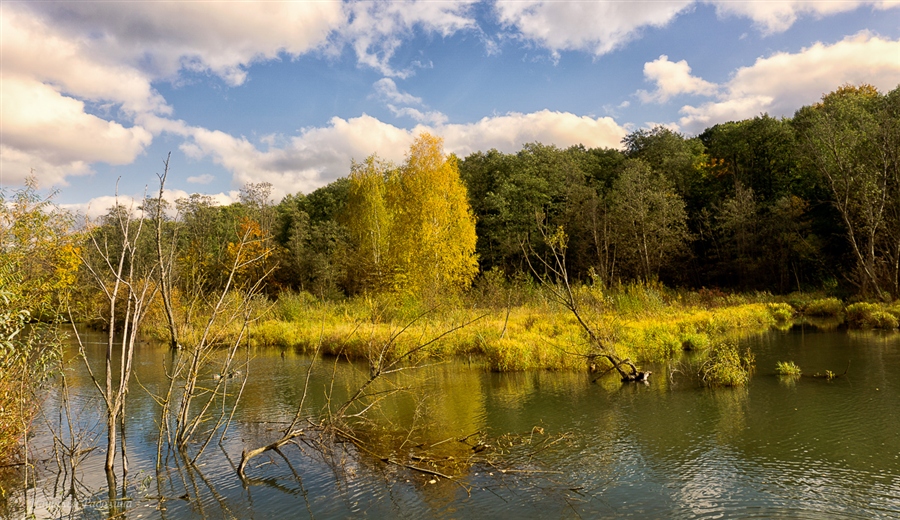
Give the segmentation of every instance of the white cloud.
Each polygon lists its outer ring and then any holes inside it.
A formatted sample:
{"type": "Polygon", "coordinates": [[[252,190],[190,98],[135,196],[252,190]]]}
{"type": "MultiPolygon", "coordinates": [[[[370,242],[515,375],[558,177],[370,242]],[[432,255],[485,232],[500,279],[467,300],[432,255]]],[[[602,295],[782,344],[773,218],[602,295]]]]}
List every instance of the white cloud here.
{"type": "Polygon", "coordinates": [[[264,150],[245,138],[231,136],[226,133],[188,126],[175,120],[167,125],[169,130],[182,135],[188,139],[181,149],[188,157],[199,160],[207,157],[232,172],[235,187],[250,182],[271,182],[275,199],[290,193],[311,191],[349,173],[352,160],[360,161],[374,153],[385,159],[398,163],[402,162],[416,134],[425,131],[445,137],[445,149],[460,156],[491,148],[511,153],[519,150],[524,144],[535,141],[565,147],[581,143],[589,147],[618,147],[627,131],[609,117],[595,118],[545,110],[528,114],[515,113],[487,118],[471,124],[420,125],[410,130],[399,128],[367,115],[349,119],[333,118],[327,127],[303,129],[298,136],[277,140],[285,144],[280,147],[271,146],[275,139],[266,139],[264,150]]]}
{"type": "Polygon", "coordinates": [[[769,34],[785,31],[793,25],[798,17],[806,15],[821,17],[854,10],[862,6],[871,6],[877,9],[887,9],[900,6],[900,2],[893,0],[878,0],[874,1],[844,0],[839,1],[827,0],[783,0],[775,1],[761,0],[753,1],[709,0],[711,4],[715,5],[717,12],[720,16],[738,16],[750,18],[764,33],[769,34]]]}
{"type": "Polygon", "coordinates": [[[54,87],[58,91],[86,100],[119,103],[128,113],[147,112],[169,113],[171,109],[166,104],[164,99],[151,87],[150,78],[133,67],[93,54],[90,43],[81,37],[71,37],[60,34],[45,22],[27,12],[5,8],[0,19],[0,43],[3,49],[3,65],[1,74],[5,77],[12,75],[30,78],[54,87]]]}
{"type": "Polygon", "coordinates": [[[422,99],[420,98],[399,90],[395,82],[389,78],[383,78],[373,84],[378,98],[389,103],[397,103],[407,105],[418,105],[422,103],[422,99]]]}
{"type": "Polygon", "coordinates": [[[232,173],[234,186],[241,186],[249,182],[270,182],[273,186],[273,195],[276,199],[290,193],[307,192],[348,174],[352,159],[361,160],[376,152],[382,157],[397,162],[401,161],[413,137],[411,132],[380,121],[367,115],[347,120],[334,117],[327,127],[303,129],[298,136],[277,140],[284,143],[281,147],[271,146],[276,140],[267,138],[264,151],[244,137],[235,137],[223,132],[188,126],[181,122],[171,122],[166,128],[187,138],[181,149],[188,157],[199,160],[209,158],[232,173]]]}
{"type": "Polygon", "coordinates": [[[240,85],[246,78],[246,67],[254,62],[277,58],[281,53],[297,56],[324,45],[329,34],[343,23],[344,16],[339,2],[79,2],[49,2],[32,4],[31,8],[50,25],[80,39],[93,55],[102,57],[112,62],[132,64],[152,77],[172,77],[183,69],[214,73],[233,85],[240,85]]]}
{"type": "Polygon", "coordinates": [[[685,60],[670,62],[667,55],[662,55],[656,60],[645,63],[643,71],[646,79],[656,84],[656,89],[652,92],[640,90],[636,93],[643,102],[652,102],[663,103],[675,96],[683,94],[712,95],[717,91],[717,86],[698,77],[691,75],[691,69],[685,60]]]}
{"type": "Polygon", "coordinates": [[[785,31],[799,18],[805,16],[823,17],[868,6],[878,9],[900,8],[899,0],[748,0],[744,1],[724,0],[679,0],[655,2],[599,1],[585,1],[563,2],[548,0],[497,0],[494,5],[494,11],[501,24],[514,31],[512,35],[534,43],[556,54],[561,50],[585,51],[599,56],[610,52],[639,37],[642,29],[665,26],[677,17],[701,3],[714,5],[719,16],[749,18],[765,35],[785,31]]]}
{"type": "Polygon", "coordinates": [[[67,175],[90,173],[89,163],[129,164],[150,144],[152,137],[148,131],[138,126],[127,128],[116,122],[85,113],[83,102],[61,94],[51,87],[32,79],[3,74],[0,101],[0,130],[3,136],[0,170],[6,182],[21,182],[33,167],[42,183],[63,184],[67,175]]]}
{"type": "Polygon", "coordinates": [[[388,77],[406,78],[413,74],[416,63],[397,69],[390,63],[396,51],[413,32],[413,28],[418,28],[427,34],[436,34],[446,37],[463,30],[474,29],[477,25],[470,11],[476,0],[465,0],[449,2],[439,2],[424,0],[395,1],[391,0],[373,0],[344,3],[347,22],[335,37],[339,45],[333,52],[339,52],[339,47],[348,42],[356,52],[358,63],[373,68],[388,77]]]}
{"type": "Polygon", "coordinates": [[[415,107],[427,108],[421,98],[399,90],[395,82],[389,78],[383,78],[372,84],[376,92],[375,96],[397,117],[409,117],[419,123],[437,125],[446,123],[448,119],[446,115],[438,111],[424,110],[415,107]]]}
{"type": "MultiPolygon", "coordinates": [[[[108,214],[110,209],[117,204],[129,209],[134,216],[140,216],[139,208],[146,194],[121,194],[117,196],[113,195],[95,197],[86,203],[70,204],[60,204],[61,208],[85,217],[91,222],[96,222],[99,218],[108,214]]],[[[163,194],[163,199],[170,203],[165,213],[170,217],[175,217],[177,213],[176,200],[189,198],[191,194],[186,191],[166,189],[163,194]]],[[[208,194],[203,194],[211,198],[215,205],[228,205],[239,200],[239,191],[232,191],[228,193],[208,194]]],[[[148,195],[156,196],[158,191],[148,195]]]]}
{"type": "Polygon", "coordinates": [[[197,176],[190,176],[186,179],[188,183],[199,184],[209,184],[215,179],[213,175],[209,174],[204,174],[197,176]]]}
{"type": "Polygon", "coordinates": [[[794,54],[780,53],[759,59],[752,65],[738,69],[716,100],[697,107],[688,105],[682,108],[681,127],[690,132],[696,132],[717,123],[753,117],[764,112],[774,116],[789,116],[801,106],[813,103],[842,84],[870,83],[885,92],[896,88],[900,81],[900,40],[890,40],[862,32],[831,45],[817,43],[794,54]]]}
{"type": "Polygon", "coordinates": [[[507,153],[518,151],[523,145],[532,142],[538,142],[565,147],[583,143],[586,147],[597,147],[620,148],[622,138],[628,133],[610,117],[593,118],[588,116],[579,116],[572,113],[544,110],[528,114],[516,113],[484,118],[476,123],[468,124],[452,124],[439,127],[434,131],[445,137],[445,149],[463,157],[476,151],[494,148],[507,153]]]}
{"type": "Polygon", "coordinates": [[[409,117],[419,123],[431,125],[440,125],[445,124],[448,120],[446,115],[438,111],[424,111],[411,107],[397,107],[391,104],[386,105],[396,117],[409,117]]]}
{"type": "Polygon", "coordinates": [[[558,2],[539,0],[498,0],[494,6],[495,12],[502,24],[518,31],[523,38],[534,42],[554,52],[565,50],[582,50],[598,55],[605,54],[636,38],[644,27],[663,27],[693,4],[693,0],[681,0],[661,2],[558,2]]]}

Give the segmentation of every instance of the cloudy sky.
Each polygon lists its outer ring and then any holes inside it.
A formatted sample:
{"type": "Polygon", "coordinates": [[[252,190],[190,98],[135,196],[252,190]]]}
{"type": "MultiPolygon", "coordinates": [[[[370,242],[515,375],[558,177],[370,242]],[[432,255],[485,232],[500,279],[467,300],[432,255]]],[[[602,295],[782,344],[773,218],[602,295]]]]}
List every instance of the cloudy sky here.
{"type": "Polygon", "coordinates": [[[900,1],[569,0],[461,1],[409,0],[349,2],[327,0],[247,2],[61,1],[2,1],[0,13],[0,187],[14,190],[32,171],[42,189],[58,188],[57,202],[95,214],[104,212],[115,193],[136,197],[152,188],[168,151],[172,153],[169,183],[171,198],[200,191],[228,202],[246,182],[272,182],[276,201],[285,194],[310,191],[348,173],[351,162],[375,153],[399,163],[416,132],[426,130],[444,137],[446,149],[461,156],[492,148],[511,153],[534,141],[561,146],[618,147],[625,133],[663,123],[691,136],[716,123],[759,115],[787,116],[844,83],[870,83],[886,92],[900,85],[900,1]]]}

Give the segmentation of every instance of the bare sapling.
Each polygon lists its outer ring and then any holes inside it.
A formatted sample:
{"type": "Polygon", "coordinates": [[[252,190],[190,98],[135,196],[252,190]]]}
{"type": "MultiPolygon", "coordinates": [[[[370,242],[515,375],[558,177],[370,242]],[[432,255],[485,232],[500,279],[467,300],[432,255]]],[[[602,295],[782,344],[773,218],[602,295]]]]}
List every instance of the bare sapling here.
{"type": "Polygon", "coordinates": [[[105,468],[107,472],[113,472],[116,454],[120,452],[117,445],[120,432],[122,441],[121,450],[123,474],[127,474],[128,468],[125,434],[125,405],[132,374],[132,364],[139,326],[148,309],[148,305],[157,292],[157,285],[149,283],[156,266],[140,266],[138,260],[138,241],[143,230],[144,215],[141,209],[137,218],[132,217],[133,206],[128,208],[119,205],[117,195],[117,202],[106,223],[105,229],[90,225],[90,243],[92,255],[83,255],[81,259],[88,273],[106,299],[108,314],[108,328],[104,366],[101,380],[90,363],[82,339],[75,328],[75,336],[79,345],[79,351],[91,379],[101,396],[106,412],[107,446],[105,468]],[[118,355],[118,367],[113,366],[118,355]]]}
{"type": "MultiPolygon", "coordinates": [[[[415,357],[446,336],[459,330],[484,317],[480,316],[472,320],[451,328],[427,340],[422,341],[398,354],[394,352],[397,339],[431,311],[425,311],[397,331],[392,333],[388,340],[374,348],[368,353],[369,374],[367,379],[342,403],[333,411],[330,406],[324,411],[325,417],[320,419],[303,415],[304,404],[308,393],[310,375],[319,352],[319,347],[313,355],[313,361],[307,371],[303,392],[294,417],[279,439],[260,447],[243,451],[238,470],[239,477],[246,479],[245,469],[250,460],[270,450],[280,453],[279,448],[306,434],[306,430],[300,426],[305,423],[309,430],[334,434],[350,441],[363,451],[374,454],[373,450],[366,445],[353,431],[349,421],[363,418],[379,404],[405,388],[393,385],[386,390],[375,389],[377,383],[391,375],[424,367],[419,363],[410,363],[415,357]]],[[[387,463],[398,463],[391,458],[375,455],[381,460],[387,463]]],[[[331,383],[333,388],[335,376],[333,372],[331,383]]]]}
{"type": "Polygon", "coordinates": [[[163,173],[159,176],[159,192],[155,207],[155,238],[160,289],[170,337],[170,348],[175,349],[180,348],[179,339],[179,332],[175,319],[172,294],[172,274],[176,249],[177,237],[177,227],[173,228],[175,234],[166,242],[163,237],[164,233],[163,227],[164,187],[168,173],[171,151],[165,160],[163,173]]]}
{"type": "Polygon", "coordinates": [[[619,374],[623,382],[646,382],[652,373],[639,371],[630,359],[621,357],[613,346],[603,340],[596,327],[589,323],[582,310],[577,296],[570,280],[566,265],[567,236],[561,225],[552,233],[548,233],[539,216],[540,230],[548,250],[546,257],[536,253],[531,244],[522,245],[530,270],[538,279],[553,301],[565,308],[575,317],[578,324],[587,335],[592,350],[587,356],[590,361],[599,358],[608,361],[619,374]],[[537,265],[532,264],[532,258],[536,259],[537,265]]]}

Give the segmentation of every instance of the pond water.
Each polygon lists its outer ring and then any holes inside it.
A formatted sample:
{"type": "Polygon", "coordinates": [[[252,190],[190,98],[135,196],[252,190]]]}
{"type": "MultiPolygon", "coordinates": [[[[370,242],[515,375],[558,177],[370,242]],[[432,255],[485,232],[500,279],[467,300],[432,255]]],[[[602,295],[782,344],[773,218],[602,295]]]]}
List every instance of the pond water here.
{"type": "MultiPolygon", "coordinates": [[[[419,368],[400,382],[411,390],[387,402],[373,416],[375,433],[414,429],[403,449],[463,461],[473,453],[473,438],[503,449],[475,464],[460,464],[452,481],[385,462],[344,445],[322,453],[313,442],[284,446],[282,456],[271,451],[250,462],[247,482],[239,479],[234,469],[242,451],[278,437],[279,421],[290,421],[299,403],[310,358],[272,350],[253,351],[245,391],[225,441],[207,449],[194,468],[171,456],[166,470],[156,473],[157,407],[147,393],[160,391],[170,353],[161,345],[142,343],[135,365],[136,382],[128,406],[129,472],[125,493],[114,504],[130,518],[461,518],[556,518],[641,516],[650,518],[747,517],[838,518],[900,518],[900,334],[827,332],[796,328],[789,332],[771,332],[746,341],[756,355],[757,369],[748,387],[740,389],[704,389],[680,374],[676,363],[655,366],[651,384],[622,384],[612,377],[593,382],[591,374],[545,372],[497,374],[460,361],[419,368]],[[832,380],[812,378],[787,379],[773,375],[775,362],[794,360],[807,373],[830,371],[847,374],[832,380]]],[[[39,462],[37,486],[27,493],[37,517],[104,518],[112,513],[103,465],[104,433],[99,398],[80,363],[69,364],[70,410],[85,447],[97,445],[75,471],[75,500],[65,495],[72,483],[70,476],[58,474],[50,431],[59,420],[59,391],[49,395],[31,444],[39,462]]],[[[328,391],[335,403],[367,377],[364,367],[326,359],[316,362],[305,407],[310,413],[324,408],[328,391]]],[[[22,494],[11,497],[5,515],[21,516],[22,494]]],[[[102,355],[101,336],[88,335],[91,356],[102,355]]]]}

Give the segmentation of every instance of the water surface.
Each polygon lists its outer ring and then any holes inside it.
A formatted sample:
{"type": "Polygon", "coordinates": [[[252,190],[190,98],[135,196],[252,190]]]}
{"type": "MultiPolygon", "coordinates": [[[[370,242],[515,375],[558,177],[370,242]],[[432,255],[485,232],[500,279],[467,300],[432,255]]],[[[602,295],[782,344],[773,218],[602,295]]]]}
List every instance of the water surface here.
{"type": "MultiPolygon", "coordinates": [[[[589,373],[549,372],[498,374],[459,361],[421,368],[398,382],[411,390],[392,399],[372,417],[386,435],[413,428],[403,453],[428,453],[462,460],[474,453],[470,445],[456,440],[479,431],[489,443],[511,442],[490,464],[465,465],[455,482],[389,464],[341,445],[326,455],[302,443],[254,459],[243,483],[234,472],[242,451],[277,437],[278,428],[296,412],[311,358],[273,350],[253,351],[244,395],[225,440],[206,451],[194,469],[169,456],[167,471],[155,472],[158,408],[147,393],[161,391],[170,354],[161,344],[141,343],[135,367],[136,381],[128,406],[128,434],[131,465],[125,500],[115,502],[132,518],[343,518],[363,515],[375,518],[526,518],[643,516],[651,518],[741,517],[840,518],[900,517],[900,334],[821,332],[800,329],[785,333],[775,331],[747,341],[756,355],[757,369],[748,387],[739,389],[703,389],[681,374],[679,363],[655,366],[651,385],[622,384],[610,377],[593,383],[589,373]],[[787,379],[774,376],[774,362],[793,360],[808,374],[829,370],[847,375],[831,380],[813,378],[787,379]]],[[[59,421],[59,391],[50,394],[32,442],[40,471],[37,488],[28,492],[38,517],[106,517],[110,512],[102,449],[105,444],[97,392],[76,359],[69,366],[70,404],[84,446],[99,446],[77,469],[75,494],[65,497],[72,481],[57,475],[49,426],[59,421]]],[[[309,414],[343,398],[367,377],[367,367],[328,360],[316,362],[305,407],[309,414]]],[[[101,337],[89,336],[91,356],[102,355],[101,337]]]]}

